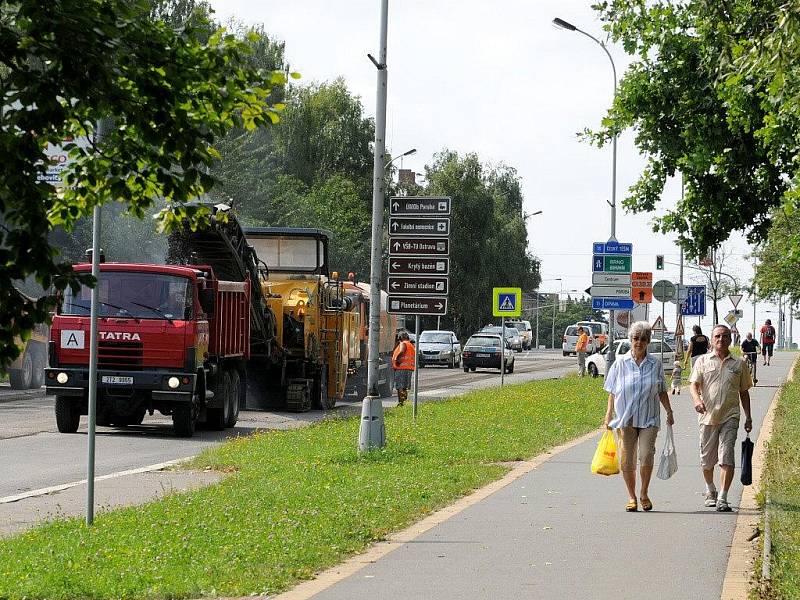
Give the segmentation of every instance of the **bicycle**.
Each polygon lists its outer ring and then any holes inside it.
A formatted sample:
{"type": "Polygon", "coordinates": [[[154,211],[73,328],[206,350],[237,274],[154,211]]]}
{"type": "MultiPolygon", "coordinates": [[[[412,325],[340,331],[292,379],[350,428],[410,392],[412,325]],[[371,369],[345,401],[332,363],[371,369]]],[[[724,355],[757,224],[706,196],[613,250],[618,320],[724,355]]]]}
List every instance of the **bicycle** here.
{"type": "Polygon", "coordinates": [[[757,372],[758,353],[746,353],[747,358],[748,366],[754,386],[758,381],[756,376],[757,372]]]}

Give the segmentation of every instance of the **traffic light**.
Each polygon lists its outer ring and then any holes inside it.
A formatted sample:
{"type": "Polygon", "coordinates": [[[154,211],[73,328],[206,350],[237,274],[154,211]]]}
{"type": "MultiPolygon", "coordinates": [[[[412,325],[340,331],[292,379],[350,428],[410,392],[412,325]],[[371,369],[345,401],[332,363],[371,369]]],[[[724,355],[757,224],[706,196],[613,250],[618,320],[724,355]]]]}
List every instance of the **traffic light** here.
{"type": "Polygon", "coordinates": [[[664,256],[662,255],[657,255],[656,258],[656,269],[659,270],[663,270],[664,268],[664,256]]]}

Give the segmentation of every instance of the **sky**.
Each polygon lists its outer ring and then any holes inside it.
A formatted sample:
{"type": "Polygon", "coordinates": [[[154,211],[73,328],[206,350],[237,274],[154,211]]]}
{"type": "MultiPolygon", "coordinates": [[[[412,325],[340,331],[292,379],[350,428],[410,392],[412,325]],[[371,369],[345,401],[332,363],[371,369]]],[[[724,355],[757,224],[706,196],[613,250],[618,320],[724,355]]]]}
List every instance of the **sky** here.
{"type": "MultiPolygon", "coordinates": [[[[405,0],[390,3],[388,15],[388,66],[387,151],[396,156],[414,147],[418,152],[394,163],[422,174],[436,153],[446,148],[462,153],[475,152],[484,163],[509,165],[518,171],[522,184],[525,213],[543,212],[527,219],[530,251],[541,260],[543,292],[581,293],[591,285],[591,243],[610,238],[612,180],[612,146],[599,149],[579,140],[577,133],[587,127],[596,128],[609,107],[614,91],[613,71],[604,50],[584,35],[556,28],[551,20],[558,16],[605,42],[606,36],[589,0],[508,0],[494,4],[476,0],[405,0]]],[[[262,24],[269,35],[286,42],[286,57],[292,70],[300,72],[304,83],[331,81],[342,76],[351,92],[361,98],[367,116],[375,116],[377,76],[367,53],[378,56],[381,0],[297,0],[290,2],[271,0],[210,0],[218,20],[262,24]]],[[[650,223],[654,214],[627,215],[620,204],[630,186],[636,181],[645,163],[633,144],[633,134],[626,132],[618,140],[616,239],[633,244],[633,271],[652,271],[655,279],[679,280],[679,250],[674,237],[653,233],[650,223]],[[654,270],[657,254],[665,255],[665,271],[654,270]]],[[[736,233],[726,247],[729,254],[724,270],[748,285],[752,275],[747,242],[736,233]]],[[[673,206],[680,196],[680,181],[670,181],[664,191],[660,212],[673,206]]],[[[620,46],[608,45],[620,79],[630,61],[620,46]]],[[[739,305],[746,315],[739,325],[742,334],[753,327],[753,307],[746,296],[739,305]]],[[[759,326],[767,317],[776,322],[776,306],[759,302],[755,318],[759,326]]],[[[668,303],[664,310],[671,330],[675,323],[675,305],[668,303]]],[[[684,283],[702,283],[695,271],[686,268],[684,283]]],[[[726,298],[718,304],[722,316],[733,306],[726,298]]],[[[705,332],[712,326],[711,309],[701,323],[705,332]]],[[[661,303],[653,302],[650,314],[661,313],[661,303]]]]}

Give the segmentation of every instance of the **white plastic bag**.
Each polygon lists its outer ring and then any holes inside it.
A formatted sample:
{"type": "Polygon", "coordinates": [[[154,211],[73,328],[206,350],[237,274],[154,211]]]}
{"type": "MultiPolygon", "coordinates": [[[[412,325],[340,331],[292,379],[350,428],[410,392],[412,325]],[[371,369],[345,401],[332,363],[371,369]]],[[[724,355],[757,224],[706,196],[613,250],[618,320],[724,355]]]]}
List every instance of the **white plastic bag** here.
{"type": "Polygon", "coordinates": [[[673,429],[671,425],[667,425],[667,432],[665,444],[661,456],[657,473],[657,477],[664,480],[669,479],[678,469],[677,455],[676,454],[673,433],[673,429]]]}

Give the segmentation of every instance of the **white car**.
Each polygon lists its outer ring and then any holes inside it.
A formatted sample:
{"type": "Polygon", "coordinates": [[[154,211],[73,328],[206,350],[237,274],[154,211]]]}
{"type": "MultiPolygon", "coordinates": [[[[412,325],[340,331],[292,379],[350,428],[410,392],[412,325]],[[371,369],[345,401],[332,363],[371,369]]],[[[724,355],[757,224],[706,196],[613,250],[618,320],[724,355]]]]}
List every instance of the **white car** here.
{"type": "Polygon", "coordinates": [[[515,328],[519,331],[523,346],[523,349],[530,350],[532,346],[532,328],[529,320],[515,320],[513,321],[506,321],[507,326],[515,328]]]}
{"type": "Polygon", "coordinates": [[[424,367],[433,364],[445,365],[449,368],[459,367],[461,363],[462,353],[460,344],[454,332],[450,331],[429,330],[421,332],[417,345],[417,358],[419,367],[424,367]]]}
{"type": "MultiPolygon", "coordinates": [[[[607,346],[596,353],[588,357],[586,361],[587,372],[593,377],[597,377],[605,374],[607,346]]],[[[675,352],[665,341],[664,345],[663,364],[665,373],[670,373],[673,369],[673,365],[675,358],[675,352]]],[[[615,358],[623,355],[630,351],[631,347],[629,340],[625,339],[615,340],[613,344],[613,350],[615,353],[615,358]]],[[[648,346],[647,353],[660,357],[661,349],[661,340],[651,340],[648,346]]]]}

